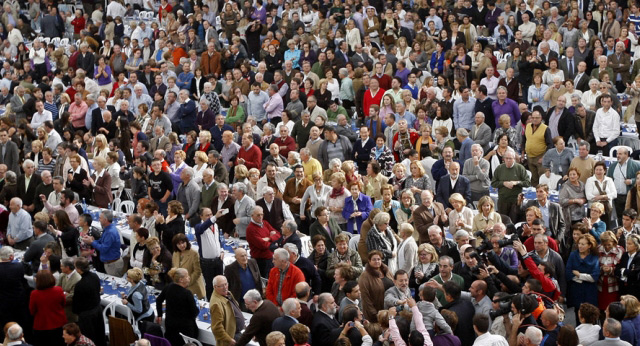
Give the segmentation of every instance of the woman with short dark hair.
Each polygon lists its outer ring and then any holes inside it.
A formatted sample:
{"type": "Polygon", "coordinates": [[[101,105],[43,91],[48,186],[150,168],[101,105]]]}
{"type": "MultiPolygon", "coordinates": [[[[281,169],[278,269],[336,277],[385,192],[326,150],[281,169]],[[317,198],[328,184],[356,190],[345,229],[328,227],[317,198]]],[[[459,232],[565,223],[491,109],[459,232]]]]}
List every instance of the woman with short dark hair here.
{"type": "Polygon", "coordinates": [[[34,317],[33,326],[34,346],[47,345],[61,346],[65,345],[64,341],[61,336],[63,327],[67,322],[64,308],[66,301],[64,292],[60,286],[56,286],[56,280],[52,273],[48,270],[41,270],[35,275],[36,290],[32,291],[30,296],[29,307],[30,313],[34,317]]]}
{"type": "Polygon", "coordinates": [[[200,264],[199,255],[197,251],[192,249],[190,243],[185,234],[179,233],[172,238],[173,247],[174,253],[173,251],[172,266],[174,268],[183,268],[187,270],[191,279],[190,285],[187,288],[200,299],[205,298],[205,290],[204,281],[200,264]]]}
{"type": "Polygon", "coordinates": [[[95,346],[94,342],[90,339],[83,335],[82,335],[81,331],[79,327],[76,323],[69,323],[63,326],[63,332],[62,336],[66,345],[69,346],[95,346]]]}

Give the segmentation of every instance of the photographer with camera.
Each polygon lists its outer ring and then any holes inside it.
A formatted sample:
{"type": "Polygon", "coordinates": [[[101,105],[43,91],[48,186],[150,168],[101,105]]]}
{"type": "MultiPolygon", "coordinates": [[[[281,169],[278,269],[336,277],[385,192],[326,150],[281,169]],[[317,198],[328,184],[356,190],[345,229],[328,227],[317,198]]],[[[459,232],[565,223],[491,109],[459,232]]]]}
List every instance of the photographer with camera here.
{"type": "Polygon", "coordinates": [[[524,336],[527,329],[532,326],[537,328],[537,323],[532,313],[538,308],[539,303],[535,296],[521,293],[513,296],[511,305],[512,319],[506,319],[506,324],[508,335],[509,344],[512,346],[518,345],[520,336],[524,336]]]}
{"type": "MultiPolygon", "coordinates": [[[[513,247],[521,256],[523,260],[522,264],[524,268],[529,271],[530,277],[540,282],[541,286],[540,285],[541,290],[531,290],[531,283],[527,280],[523,288],[523,292],[527,293],[531,293],[535,292],[543,294],[552,300],[557,301],[561,295],[558,282],[554,278],[554,269],[546,262],[539,262],[537,266],[531,254],[527,252],[521,242],[515,240],[513,247]]],[[[537,241],[543,241],[544,235],[536,235],[537,241]]]]}

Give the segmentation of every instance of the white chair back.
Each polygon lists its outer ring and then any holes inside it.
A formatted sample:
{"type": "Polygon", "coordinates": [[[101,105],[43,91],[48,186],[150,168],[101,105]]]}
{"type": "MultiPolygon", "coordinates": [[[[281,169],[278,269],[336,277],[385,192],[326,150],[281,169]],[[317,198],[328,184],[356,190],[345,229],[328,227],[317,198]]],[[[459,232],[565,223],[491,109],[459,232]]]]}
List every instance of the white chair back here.
{"type": "Polygon", "coordinates": [[[358,250],[358,243],[360,239],[361,236],[358,234],[359,235],[354,235],[349,241],[349,245],[348,243],[349,248],[350,248],[356,251],[358,250]]]}
{"type": "Polygon", "coordinates": [[[633,151],[634,150],[630,147],[625,145],[619,145],[611,148],[608,154],[609,157],[616,157],[618,149],[622,148],[626,148],[628,150],[629,156],[633,151]]]}
{"type": "Polygon", "coordinates": [[[117,301],[113,301],[106,306],[103,311],[103,319],[105,327],[105,333],[108,338],[109,335],[109,321],[108,316],[115,316],[116,312],[116,307],[117,301]]]}
{"type": "Polygon", "coordinates": [[[135,207],[135,205],[133,201],[122,201],[120,205],[117,210],[120,211],[121,211],[123,207],[125,209],[125,213],[129,215],[133,214],[135,207]]]}
{"type": "Polygon", "coordinates": [[[186,345],[187,344],[192,343],[199,346],[203,346],[201,342],[198,340],[194,338],[189,337],[183,334],[184,333],[179,333],[186,345]]]}
{"type": "Polygon", "coordinates": [[[112,210],[118,212],[116,211],[120,211],[121,198],[114,198],[112,204],[112,210]]]}

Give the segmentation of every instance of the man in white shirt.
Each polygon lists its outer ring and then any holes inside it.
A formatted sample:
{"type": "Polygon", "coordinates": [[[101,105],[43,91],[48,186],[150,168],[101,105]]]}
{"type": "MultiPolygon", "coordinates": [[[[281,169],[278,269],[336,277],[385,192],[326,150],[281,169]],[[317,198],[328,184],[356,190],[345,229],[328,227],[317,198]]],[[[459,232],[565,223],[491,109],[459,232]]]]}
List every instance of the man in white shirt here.
{"type": "Polygon", "coordinates": [[[554,39],[551,39],[552,34],[551,30],[548,29],[544,31],[543,38],[544,38],[540,43],[538,47],[538,53],[542,55],[542,51],[540,45],[543,43],[548,43],[549,45],[549,49],[559,55],[560,50],[559,45],[554,39]]]}
{"type": "Polygon", "coordinates": [[[30,125],[31,127],[34,131],[39,127],[46,121],[53,121],[51,112],[48,111],[44,109],[44,105],[42,101],[37,101],[36,104],[36,108],[37,112],[33,114],[33,116],[30,125]]]}
{"type": "Polygon", "coordinates": [[[522,16],[522,22],[523,22],[518,28],[521,32],[524,40],[529,41],[527,42],[531,43],[534,35],[535,34],[536,26],[533,22],[530,21],[530,18],[528,13],[523,13],[522,16]]]}
{"type": "Polygon", "coordinates": [[[603,94],[600,99],[602,107],[596,111],[596,116],[594,121],[593,130],[597,148],[598,151],[603,150],[604,155],[608,155],[610,149],[618,144],[618,138],[620,134],[620,115],[611,107],[612,103],[611,95],[603,94]]]}
{"type": "Polygon", "coordinates": [[[486,77],[482,78],[480,85],[485,85],[487,89],[487,96],[493,99],[497,99],[497,89],[499,85],[499,79],[494,76],[494,67],[488,67],[485,69],[486,77]]]}
{"type": "Polygon", "coordinates": [[[499,335],[494,335],[489,332],[490,320],[488,315],[484,314],[476,314],[473,319],[473,328],[477,336],[472,346],[508,346],[509,344],[503,336],[499,335]]]}

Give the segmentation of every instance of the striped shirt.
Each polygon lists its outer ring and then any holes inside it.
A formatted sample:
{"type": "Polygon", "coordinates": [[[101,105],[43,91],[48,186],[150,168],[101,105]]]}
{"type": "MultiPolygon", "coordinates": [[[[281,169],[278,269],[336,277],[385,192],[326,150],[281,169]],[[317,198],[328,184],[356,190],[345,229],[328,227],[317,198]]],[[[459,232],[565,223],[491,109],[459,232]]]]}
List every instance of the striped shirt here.
{"type": "Polygon", "coordinates": [[[635,31],[637,35],[640,35],[640,15],[636,15],[630,14],[628,19],[631,24],[635,27],[635,31]]]}
{"type": "Polygon", "coordinates": [[[45,102],[44,105],[44,109],[50,112],[51,112],[53,120],[54,121],[58,119],[58,108],[55,103],[51,103],[45,102]]]}
{"type": "Polygon", "coordinates": [[[38,163],[37,174],[41,175],[43,171],[48,171],[52,173],[53,175],[54,168],[56,163],[56,159],[52,158],[50,162],[47,164],[44,163],[44,159],[40,159],[38,163]]]}

